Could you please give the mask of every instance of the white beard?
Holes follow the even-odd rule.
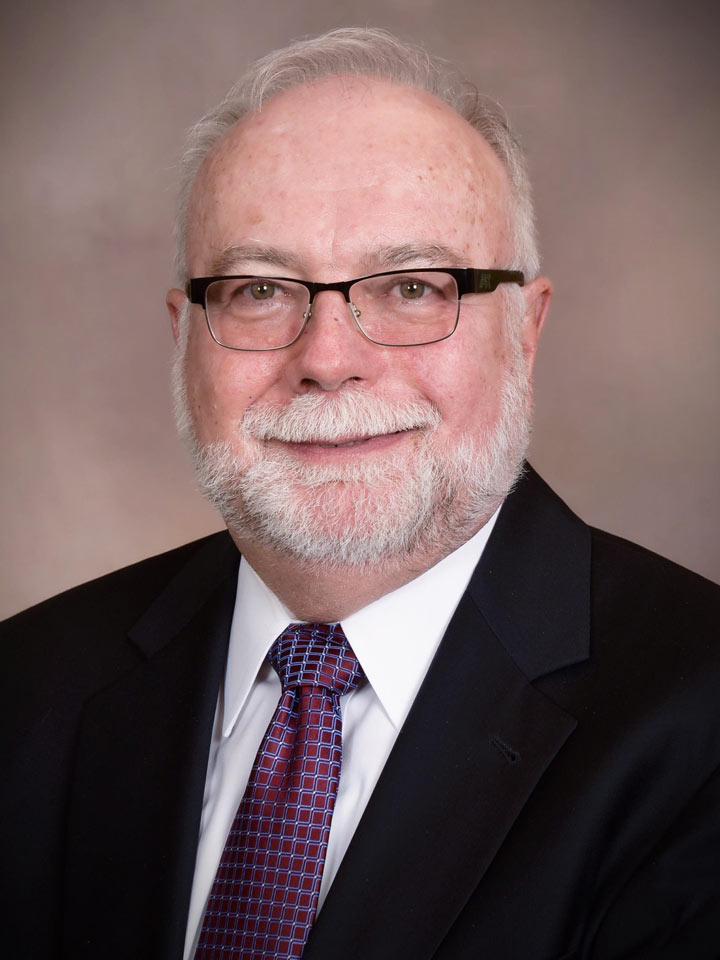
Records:
[[[197,441],[189,411],[181,356],[176,363],[173,378],[178,429],[191,448],[200,487],[238,538],[249,538],[301,561],[363,568],[410,557],[425,551],[445,555],[468,539],[492,515],[519,478],[530,435],[531,394],[520,347],[516,343],[510,369],[502,386],[498,418],[481,439],[466,437],[451,450],[438,437],[441,414],[427,401],[393,402],[351,386],[332,394],[310,393],[298,396],[283,405],[254,405],[246,410],[236,439],[202,444]],[[288,442],[330,442],[346,436],[371,436],[415,429],[413,440],[393,445],[389,454],[375,453],[365,462],[347,465],[307,464],[270,439]]]

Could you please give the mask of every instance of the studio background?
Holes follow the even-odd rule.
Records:
[[[632,539],[714,579],[720,579],[718,410],[720,397],[720,331],[717,284],[720,225],[720,73],[716,45],[720,16],[713,2],[478,0],[275,0],[162,0],[101,4],[87,0],[3,5],[0,17],[2,92],[1,390],[3,571],[0,615],[6,615],[74,584],[220,528],[222,522],[196,492],[189,460],[174,433],[168,389],[171,336],[163,299],[171,280],[171,227],[178,156],[185,129],[222,95],[251,59],[301,36],[344,25],[381,25],[456,62],[479,87],[503,103],[529,154],[536,195],[544,269],[556,283],[554,306],[542,340],[536,379],[536,426],[530,459],[569,504],[589,522]]]

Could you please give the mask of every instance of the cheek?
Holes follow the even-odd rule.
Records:
[[[204,441],[223,439],[234,433],[246,409],[259,398],[268,394],[276,380],[276,371],[269,355],[246,354],[230,351],[220,347],[203,345],[201,349],[190,341],[186,356],[185,369],[190,409],[200,439]]]
[[[471,433],[492,425],[495,421],[499,408],[499,398],[503,377],[510,361],[504,338],[497,330],[490,328],[481,336],[475,330],[472,336],[460,336],[460,330],[446,341],[419,349],[427,352],[419,354],[414,368],[417,380],[426,396],[440,410],[446,430],[454,434]]]

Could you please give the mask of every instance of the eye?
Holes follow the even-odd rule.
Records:
[[[427,285],[416,279],[409,279],[402,281],[399,285],[400,295],[405,299],[420,299],[425,293],[427,289]]]
[[[275,285],[266,280],[251,283],[247,288],[252,298],[256,300],[264,300],[272,298],[276,294],[276,289]]]

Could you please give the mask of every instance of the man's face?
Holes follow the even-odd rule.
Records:
[[[224,490],[224,507],[240,538],[274,536],[261,529],[267,513],[294,510],[324,539],[343,538],[355,528],[376,526],[389,511],[417,512],[419,499],[432,500],[436,527],[474,526],[460,534],[460,542],[475,531],[498,501],[484,503],[485,516],[457,516],[470,508],[458,491],[463,467],[449,465],[454,456],[463,461],[492,442],[501,418],[503,390],[511,373],[515,388],[530,375],[547,289],[543,282],[523,289],[524,318],[514,339],[506,335],[504,291],[465,297],[458,330],[448,339],[434,344],[401,348],[379,346],[364,339],[339,292],[323,292],[316,298],[308,324],[296,343],[279,351],[243,352],[220,347],[210,338],[200,306],[191,307],[183,370],[186,410],[196,451],[211,453],[210,472],[222,473],[225,488],[234,476],[259,468],[252,491]],[[287,91],[235,126],[213,150],[198,173],[191,199],[187,240],[189,275],[240,274],[293,277],[323,282],[348,279],[386,270],[435,266],[507,267],[512,254],[506,213],[508,188],[503,168],[484,140],[450,109],[425,93],[375,80],[336,78]],[[421,487],[399,507],[396,490],[424,470]],[[267,485],[280,490],[274,506],[265,500],[248,516],[247,497],[261,498]],[[301,424],[299,439],[272,418],[290,411]],[[185,297],[172,290],[168,302],[176,324]],[[444,463],[455,475],[452,489],[440,489]],[[529,414],[529,396],[515,401],[514,416]],[[270,412],[272,422],[260,433],[256,418]]]

